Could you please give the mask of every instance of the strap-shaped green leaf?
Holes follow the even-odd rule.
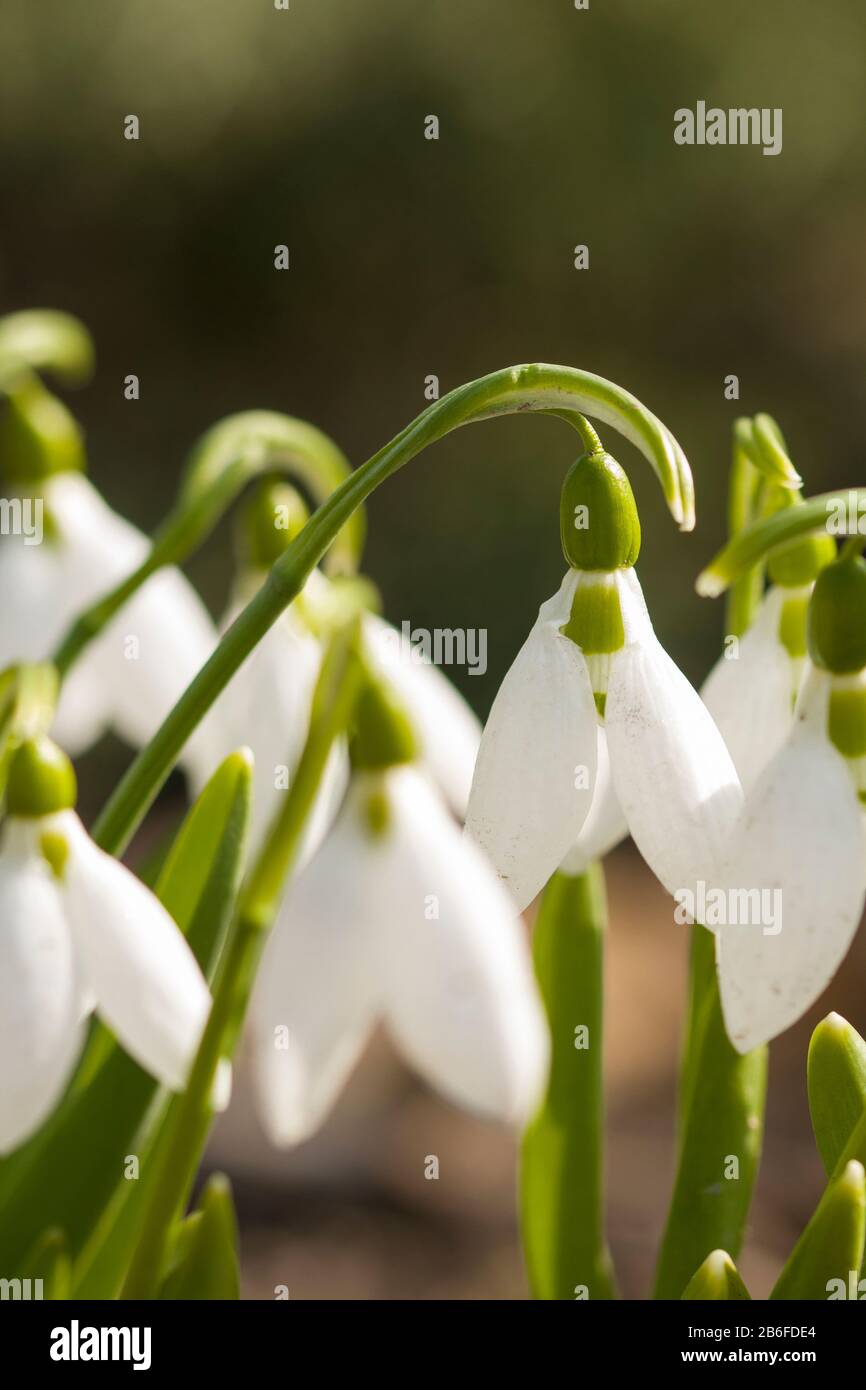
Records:
[[[555,874],[545,890],[534,935],[533,950],[535,966],[550,1025],[552,1044],[551,1070],[547,1094],[541,1110],[529,1126],[523,1141],[520,1178],[522,1231],[527,1272],[534,1297],[547,1300],[610,1299],[615,1296],[613,1271],[604,1233],[603,1180],[602,1000],[604,933],[606,917],[605,887],[602,866],[595,864],[583,875]]]
[[[122,1206],[133,1199],[137,1186],[133,1158],[141,1168],[151,1133],[168,1103],[168,1094],[126,1055],[106,1029],[97,1024],[74,1082],[57,1111],[33,1139],[0,1164],[0,1268],[14,1268],[48,1224],[63,1229],[74,1264],[76,1285],[94,1256],[94,1227],[117,1191]],[[242,868],[242,849],[249,811],[251,767],[248,753],[232,753],[218,769],[185,820],[158,884],[158,895],[186,934],[205,973],[211,976],[230,916]]]
[[[796,1245],[770,1295],[771,1300],[797,1300],[820,1301],[827,1300],[835,1282],[841,1280],[847,1288],[852,1273],[857,1277],[862,1263],[866,1228],[866,1182],[863,1165],[855,1160],[847,1163],[840,1176],[829,1184],[814,1214]]]
[[[682,1296],[682,1300],[695,1301],[750,1301],[751,1297],[730,1255],[724,1250],[715,1250],[708,1255],[687,1286]]]
[[[833,1174],[860,1122],[866,1115],[866,1042],[846,1020],[836,1013],[832,1013],[816,1027],[810,1043],[807,1068],[809,1102],[812,1123],[817,1145],[828,1176]]]
[[[223,1174],[215,1174],[209,1180],[204,1190],[197,1210],[180,1224],[175,1240],[169,1272],[160,1290],[159,1297],[164,1300],[237,1300],[239,1296],[239,1270],[237,1224],[229,1181]]]

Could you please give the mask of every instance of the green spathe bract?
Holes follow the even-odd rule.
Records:
[[[637,509],[630,483],[623,469],[608,453],[602,451],[584,454],[571,466],[563,485],[560,504],[560,530],[563,552],[568,563],[577,569],[609,571],[634,566],[640,550],[641,532]]]

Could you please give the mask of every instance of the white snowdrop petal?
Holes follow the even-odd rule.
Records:
[[[0,669],[21,661],[37,661],[46,657],[63,632],[66,614],[63,597],[62,568],[57,545],[46,536],[40,545],[27,545],[23,536],[5,535],[0,538],[0,592],[5,600],[0,607]]]
[[[215,627],[200,599],[183,574],[174,567],[166,567],[150,577],[98,639],[98,658],[109,695],[111,722],[118,735],[134,746],[142,746],[151,738],[178,699],[211,654],[217,642]]]
[[[729,655],[723,653],[710,673],[701,691],[702,697],[724,739],[745,789],[749,788],[784,741],[792,723],[795,676],[794,665],[778,634],[782,607],[788,595],[784,589],[772,588],[764,599],[753,624]]]
[[[866,895],[866,849],[863,838],[863,814],[847,766],[825,735],[825,722],[804,709],[790,738],[768,765],[748,797],[723,878],[729,924],[718,929],[717,956],[721,997],[727,1030],[736,1048],[743,1053],[774,1037],[796,1022],[824,990],[844,958],[859,923]],[[812,689],[819,711],[826,691],[826,677],[818,677]],[[752,894],[753,909],[745,908],[747,894]]]
[[[195,793],[200,791],[221,760],[239,746],[250,746],[254,756],[253,799],[250,833],[250,852],[257,853],[293,775],[308,732],[312,699],[321,661],[321,649],[315,638],[296,620],[290,609],[270,628],[208,712],[186,753]],[[322,783],[321,804],[339,803],[339,769],[332,769]],[[223,626],[228,626],[240,609],[234,604]],[[307,854],[317,841],[308,836]],[[324,825],[320,816],[318,838]]]
[[[599,726],[597,740],[597,771],[591,807],[577,840],[562,861],[560,868],[568,874],[577,875],[584,872],[593,861],[603,859],[628,833],[628,826],[614,787],[605,730]]]
[[[483,733],[467,811],[466,830],[487,855],[522,910],[544,886],[580,833],[592,800],[597,758],[597,715],[586,662],[578,647],[558,630],[568,619],[574,577],[568,576],[559,594],[541,609],[539,617],[499,689]]]
[[[635,843],[654,873],[672,894],[684,889],[693,891],[698,880],[712,882],[742,803],[742,789],[733,763],[721,736],[702,700],[655,638],[647,616],[631,641],[612,657],[606,707],[605,724],[615,788]]]
[[[65,872],[65,901],[87,987],[93,992],[99,1013],[137,1063],[176,1091],[184,1087],[212,1002],[207,985],[182,933],[158,900],[129,870],[94,845],[72,811],[51,819],[69,842],[70,850]]]
[[[360,815],[361,784],[355,784],[329,836],[311,863],[290,885],[265,950],[250,1009],[256,1087],[263,1127],[276,1145],[295,1145],[311,1135],[322,1123],[358,1059],[368,1037],[380,1002],[377,938],[389,885],[380,877]]]
[[[393,829],[380,849],[380,873],[388,884],[389,910],[384,916],[381,964],[386,990],[386,1019],[407,1060],[451,1101],[501,1121],[518,1125],[528,1119],[541,1099],[547,1074],[548,1035],[523,928],[510,898],[475,845],[462,836],[424,776],[413,768],[396,768],[387,774]]]
[[[364,636],[373,657],[406,707],[420,741],[422,758],[456,815],[464,819],[481,735],[480,723],[471,708],[444,673],[401,633],[376,615],[367,614],[364,621]]]
[[[62,1095],[84,1040],[73,944],[57,884],[43,858],[35,850],[35,828],[14,822],[7,822],[0,860],[0,1153],[10,1152],[31,1135],[49,1115]]]

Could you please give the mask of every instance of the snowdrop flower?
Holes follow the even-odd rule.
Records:
[[[298,598],[268,631],[209,712],[189,755],[195,784],[202,787],[220,760],[243,742],[253,749],[255,764],[251,844],[259,848],[296,767],[307,736],[312,700],[323,653],[321,637],[345,611],[345,585],[365,585],[364,579],[330,581],[321,571],[313,570]],[[481,729],[473,712],[442,673],[409,646],[402,635],[372,612],[363,614],[364,647],[375,666],[387,676],[408,709],[424,762],[458,815],[464,814]],[[293,487],[269,484],[256,492],[242,516],[239,546],[242,564],[223,627],[227,627],[265,581],[270,567],[307,520],[306,508]],[[306,833],[300,862],[310,857],[326,832],[345,792],[348,773],[345,749],[338,745],[332,754]]]
[[[210,1008],[208,987],[182,934],[163,907],[132,873],[92,843],[74,810],[75,780],[69,760],[51,741],[43,739],[22,744],[12,758],[7,793],[7,815],[0,848],[0,1154],[15,1148],[39,1127],[61,1097],[81,1049],[86,1015],[94,1006],[130,1056],[173,1090],[183,1089]]]
[[[860,920],[866,896],[866,850],[863,805],[866,795],[866,563],[850,558],[825,568],[818,577],[809,610],[809,648],[811,660],[787,736],[751,788],[730,848],[724,879],[730,902],[754,903],[760,910],[718,930],[717,959],[721,999],[727,1031],[741,1053],[771,1039],[795,1022],[820,995],[844,958]],[[776,893],[781,911],[766,911]]]
[[[835,556],[835,545],[828,535],[790,543],[771,555],[767,566],[772,585],[764,596],[751,626],[741,638],[726,638],[724,650],[700,692],[729,749],[744,788],[748,789],[781,745],[789,731],[806,664],[806,615],[815,577]]]
[[[742,801],[741,786],[726,746],[702,701],[656,639],[633,565],[639,551],[640,528],[632,491],[624,472],[608,454],[593,451],[574,463],[563,488],[561,527],[563,549],[570,566],[557,595],[542,605],[535,625],[500,687],[484,730],[468,807],[467,830],[491,859],[521,910],[529,903],[576,844],[587,825],[583,853],[615,840],[621,828],[616,802],[641,853],[670,893],[692,886],[698,879],[712,880]],[[599,754],[600,730],[609,764],[615,802]]]
[[[80,432],[65,407],[34,378],[16,391],[7,403],[0,436],[0,456],[8,479],[22,494],[22,516],[41,517],[41,539],[34,530],[4,536],[0,542],[0,591],[15,598],[3,606],[0,616],[0,668],[21,661],[48,659],[76,615],[137,568],[149,551],[148,538],[112,510],[84,476]],[[169,566],[152,575],[80,657],[64,683],[53,734],[73,756],[84,751],[109,727],[134,747],[145,744],[214,648],[216,632],[204,607],[180,571]]]
[[[369,682],[359,703],[357,732],[352,744],[353,776],[348,796],[332,831],[314,859],[290,887],[266,950],[251,1010],[257,1083],[264,1125],[276,1144],[298,1143],[318,1128],[355,1064],[377,1020],[383,1020],[409,1063],[449,1100],[514,1125],[529,1117],[544,1091],[548,1051],[546,1025],[534,981],[528,947],[511,902],[478,849],[465,840],[415,756],[414,733],[388,691],[376,680]]]

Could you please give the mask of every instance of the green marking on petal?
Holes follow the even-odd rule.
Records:
[[[831,689],[828,713],[828,734],[831,741],[840,753],[849,760],[866,756],[866,684]]]
[[[613,575],[605,575],[601,580],[578,583],[573,599],[569,620],[559,631],[574,642],[586,656],[615,653],[624,646],[625,636],[619,592]]]
[[[786,599],[780,608],[778,631],[779,641],[792,659],[797,660],[807,656],[807,620],[809,601],[809,595],[797,595]]]
[[[391,809],[386,790],[384,785],[370,792],[364,800],[363,811],[365,826],[369,833],[375,838],[381,838],[387,832],[391,819]]]
[[[39,844],[40,852],[49,865],[54,875],[59,881],[63,880],[69,853],[69,846],[65,836],[56,831],[46,831],[40,837]]]

